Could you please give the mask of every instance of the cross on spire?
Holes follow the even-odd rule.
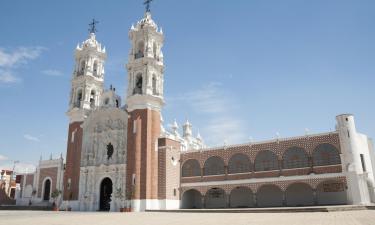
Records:
[[[90,33],[96,33],[97,32],[96,25],[100,22],[95,20],[95,19],[92,19],[92,21],[89,25],[90,28],[88,29]]]
[[[144,3],[144,4],[146,7],[146,12],[150,12],[150,5],[153,0],[145,0]]]

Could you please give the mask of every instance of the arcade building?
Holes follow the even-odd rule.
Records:
[[[114,88],[104,89],[106,50],[96,38],[95,21],[93,21],[88,38],[76,47],[67,115],[69,119],[67,150],[65,164],[62,156],[58,159],[41,160],[35,173],[21,175],[17,192],[17,204],[24,205],[51,204],[54,200],[62,210],[68,208],[74,211],[118,211],[122,208],[130,208],[134,211],[180,209],[272,207],[352,204],[357,205],[367,205],[375,202],[374,185],[375,158],[372,140],[357,131],[353,115],[345,114],[336,116],[336,130],[332,132],[233,145],[213,148],[206,147],[201,135],[193,136],[192,125],[188,121],[184,124],[181,134],[176,122],[169,131],[163,127],[162,111],[164,104],[164,58],[162,50],[164,39],[163,31],[152,19],[150,11],[146,10],[145,16],[129,29],[129,37],[131,46],[126,67],[128,87],[124,104]],[[62,191],[57,200],[51,198],[51,192]]]

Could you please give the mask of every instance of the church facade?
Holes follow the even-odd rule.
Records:
[[[193,137],[192,126],[188,121],[183,125],[183,133],[179,134],[177,122],[173,123],[172,130],[168,131],[163,127],[162,111],[164,103],[164,58],[162,50],[164,39],[163,32],[152,19],[151,14],[148,10],[143,17],[129,32],[131,48],[127,65],[128,83],[125,105],[113,86],[108,89],[104,89],[106,50],[96,39],[94,28],[87,39],[75,49],[75,67],[73,71],[69,107],[67,114],[70,119],[65,167],[56,177],[61,180],[61,185],[54,187],[62,191],[59,203],[61,209],[67,208],[78,211],[118,211],[122,208],[130,208],[134,211],[173,209],[223,208],[271,207],[348,204],[369,204],[375,201],[375,156],[371,139],[357,132],[353,115],[345,114],[336,117],[336,130],[332,132],[258,142],[212,148],[206,147],[201,136]],[[49,199],[45,191],[46,178],[31,181],[27,175],[24,180],[33,185],[40,198]],[[21,193],[18,202],[27,202]],[[32,185],[27,191],[28,197],[33,190]]]

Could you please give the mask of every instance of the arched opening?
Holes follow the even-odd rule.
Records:
[[[283,194],[281,189],[275,185],[265,185],[259,188],[257,192],[257,203],[259,207],[281,207],[283,204]]]
[[[255,159],[255,171],[262,171],[279,170],[278,161],[276,154],[271,151],[267,150],[266,151],[262,151],[258,153]]]
[[[320,183],[317,188],[317,201],[318,205],[340,205],[347,204],[347,197],[346,188],[344,183],[340,181],[326,181],[321,183]]]
[[[135,55],[135,59],[142,58],[144,57],[144,43],[145,42],[141,41],[139,43],[138,41],[137,49]]]
[[[241,153],[237,154],[236,154],[231,157],[228,164],[228,172],[229,174],[242,173],[250,172],[251,170],[251,163],[249,157],[243,154],[239,154]]]
[[[76,107],[80,108],[81,104],[81,103],[83,96],[82,90],[79,90],[77,94],[77,99],[76,100],[75,107]]]
[[[340,157],[339,152],[337,149],[337,148],[330,144],[321,144],[314,149],[313,154],[313,165],[316,166],[334,165],[341,164],[341,160]]]
[[[202,207],[202,196],[200,192],[194,189],[192,189],[185,192],[182,197],[182,209],[201,209]]]
[[[153,76],[152,79],[152,85],[153,95],[158,95],[157,88],[157,81],[156,76]]]
[[[82,60],[80,66],[79,72],[78,75],[83,75],[85,70],[85,66],[86,64],[85,60]]]
[[[293,147],[288,149],[284,152],[283,159],[283,168],[285,169],[300,168],[309,167],[308,158],[308,156],[306,152],[303,148],[295,147]]]
[[[116,107],[119,108],[119,101],[120,100],[116,99]]]
[[[205,200],[205,207],[208,208],[214,209],[215,208],[226,208],[226,197],[225,192],[223,189],[217,188],[212,188],[206,193]]]
[[[294,206],[292,207],[299,206],[309,206],[314,205],[314,199],[313,190],[308,184],[302,183],[294,183],[296,184],[291,184],[286,190],[286,202],[287,206]]]
[[[96,94],[95,90],[91,90],[90,97],[90,107],[93,108],[95,107],[95,100]]]
[[[215,156],[214,156],[207,159],[204,165],[204,174],[205,176],[212,175],[220,175],[225,173],[224,168],[225,165],[223,159],[219,157]]]
[[[194,159],[189,159],[183,164],[182,169],[182,177],[186,177],[201,176],[201,170],[200,165],[198,161]]]
[[[93,65],[93,74],[94,76],[98,76],[98,64],[96,60]]]
[[[155,42],[153,44],[153,50],[154,58],[157,59],[157,46]]]
[[[51,180],[49,179],[47,179],[44,184],[43,195],[43,199],[44,201],[48,201],[50,200],[51,188]]]
[[[108,211],[110,210],[110,206],[112,191],[113,191],[112,182],[110,178],[106,178],[101,182],[100,189],[100,208],[99,206],[100,211]]]
[[[233,189],[230,194],[230,207],[233,208],[247,208],[254,207],[254,200],[253,193],[249,188],[243,187],[238,187],[234,189]]]
[[[143,82],[142,74],[138,74],[136,77],[134,90],[133,93],[136,94],[142,94]]]

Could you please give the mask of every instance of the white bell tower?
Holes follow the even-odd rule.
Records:
[[[136,26],[132,26],[129,32],[129,37],[132,45],[129,55],[129,60],[127,65],[128,77],[128,85],[127,98],[128,110],[131,111],[135,109],[146,109],[144,108],[154,109],[160,111],[164,103],[163,92],[163,87],[164,79],[163,75],[164,69],[162,48],[164,40],[164,37],[162,31],[151,18],[151,14],[148,10],[145,14],[144,18],[139,21]]]
[[[96,40],[95,29],[96,20],[92,20],[89,38],[76,47],[75,54],[75,66],[72,78],[72,86],[69,107],[68,115],[72,121],[83,121],[88,112],[98,107],[101,94],[103,93],[104,73],[104,63],[106,59],[106,55],[105,48],[102,48],[101,44]]]

